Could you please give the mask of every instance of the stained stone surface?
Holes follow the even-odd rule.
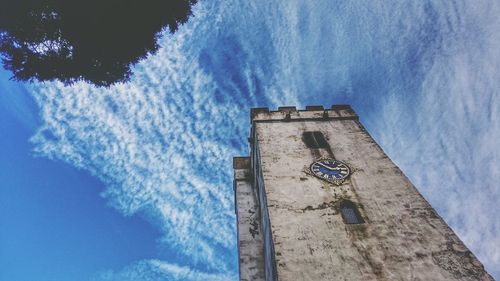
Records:
[[[252,181],[236,181],[236,190],[239,225],[241,280],[264,280],[257,269],[261,261],[267,264],[266,270],[267,280],[293,281],[309,280],[493,280],[477,259],[465,246],[398,168],[385,154],[364,129],[354,112],[347,106],[338,106],[325,110],[313,106],[305,111],[298,111],[289,106],[273,113],[263,109],[252,110],[252,134],[250,139],[252,151]],[[341,186],[330,184],[311,175],[307,167],[320,157],[338,159],[348,164],[353,172],[348,180]],[[353,225],[345,224],[339,211],[339,205],[345,199],[355,203],[365,223]],[[267,202],[261,209],[264,216],[259,216],[259,226],[269,224],[271,229],[267,234],[261,230],[258,236],[252,236],[252,220],[246,209],[257,211],[259,203],[252,192],[260,192]],[[308,149],[301,138],[304,131],[321,131],[330,146],[325,149]],[[255,183],[260,176],[263,184]],[[261,169],[261,173],[256,172],[256,165]],[[276,274],[268,274],[274,268]],[[253,274],[259,277],[247,279]],[[252,252],[250,247],[259,247]]]
[[[234,183],[236,207],[238,234],[239,260],[240,270],[240,281],[261,281],[265,280],[264,263],[264,251],[261,232],[260,232],[258,204],[257,194],[251,183],[249,161],[249,157],[239,157],[234,159],[235,176]]]

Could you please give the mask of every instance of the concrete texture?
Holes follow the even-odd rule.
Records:
[[[239,231],[241,280],[279,280],[283,281],[316,280],[493,280],[477,259],[465,246],[398,168],[385,154],[364,129],[350,106],[341,105],[325,110],[321,107],[313,106],[304,111],[298,111],[293,107],[284,107],[274,112],[261,108],[252,110],[251,165],[246,172],[253,171],[241,181],[241,169],[235,169],[237,206]],[[309,165],[320,157],[335,158],[348,164],[353,172],[348,180],[339,187],[312,176],[308,170]],[[354,225],[345,224],[338,207],[344,199],[355,203],[365,223]],[[326,149],[308,149],[302,139],[303,131],[319,131],[323,133],[329,145]],[[259,236],[253,236],[254,217],[249,216],[248,210],[259,211]],[[262,270],[256,268],[264,262],[266,279],[262,279]]]

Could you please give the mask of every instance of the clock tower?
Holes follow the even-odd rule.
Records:
[[[326,109],[321,106],[307,106],[305,110],[298,110],[294,107],[281,107],[276,111],[270,111],[266,108],[255,108],[251,110],[250,157],[234,157],[234,183],[236,212],[237,216],[240,280],[295,281],[350,280],[493,280],[478,260],[466,247],[399,169],[375,142],[364,128],[349,105],[336,105]]]

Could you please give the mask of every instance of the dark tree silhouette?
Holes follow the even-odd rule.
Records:
[[[131,77],[130,67],[148,55],[156,52],[159,47],[157,43],[161,32],[167,29],[171,32],[175,32],[180,24],[186,22],[191,13],[191,8],[198,0],[0,0],[0,51],[4,67],[13,73],[13,79],[23,81],[38,81],[59,80],[67,84],[82,80],[101,86],[108,86],[114,83],[126,81]]]

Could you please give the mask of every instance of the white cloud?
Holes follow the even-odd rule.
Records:
[[[234,280],[234,276],[219,274],[213,274],[200,272],[190,268],[168,263],[158,260],[149,260],[147,261],[141,261],[129,266],[118,272],[110,271],[103,272],[93,277],[91,281],[135,281],[139,280],[144,281],[158,281],[162,280],[177,281],[217,281]]]
[[[455,7],[435,7],[432,23],[434,36],[433,43],[423,41],[418,44],[420,59],[417,63],[415,79],[420,81],[412,97],[405,97],[404,88],[393,88],[394,93],[383,98],[385,103],[381,108],[384,122],[372,125],[371,130],[391,157],[396,161],[430,202],[487,267],[488,271],[499,278],[500,272],[500,224],[496,212],[500,198],[498,186],[500,179],[500,155],[497,148],[500,137],[500,124],[498,119],[500,115],[499,96],[500,82],[497,78],[500,72],[500,37],[498,33],[499,21],[496,15],[500,9],[496,3],[475,2],[474,4],[462,4]]]
[[[155,56],[144,62],[135,69],[136,75],[131,83],[118,85],[108,89],[97,89],[82,83],[67,88],[59,84],[39,84],[33,95],[40,108],[43,125],[32,139],[38,154],[63,160],[88,171],[103,181],[108,186],[102,195],[109,199],[110,204],[127,215],[141,212],[154,219],[164,234],[159,241],[178,252],[183,258],[183,264],[210,270],[216,276],[223,274],[234,277],[236,273],[236,255],[235,224],[231,179],[231,158],[242,150],[242,142],[232,146],[227,137],[232,137],[233,132],[243,132],[238,126],[248,119],[243,115],[236,116],[234,110],[223,111],[229,105],[216,102],[212,94],[215,85],[193,60],[182,52],[184,34],[189,34],[196,30],[196,25],[191,29],[183,28],[172,44],[165,47]],[[167,271],[173,267],[163,266]]]
[[[100,90],[80,83],[68,88],[57,84],[42,84],[33,92],[41,111],[42,127],[32,139],[41,155],[64,160],[90,172],[108,185],[104,195],[114,207],[126,214],[146,212],[158,222],[164,234],[160,240],[178,250],[185,258],[183,263],[227,276],[236,275],[234,219],[230,161],[233,156],[245,153],[249,107],[312,104],[352,103],[373,135],[445,219],[495,276],[500,276],[499,237],[500,225],[495,212],[500,201],[498,140],[500,136],[498,96],[500,65],[499,5],[491,1],[477,1],[469,3],[384,2],[278,1],[205,3],[197,5],[194,18],[175,35],[164,39],[160,53],[137,65],[132,82]],[[165,266],[172,275],[178,271],[175,266]],[[147,271],[155,261],[145,261]]]

